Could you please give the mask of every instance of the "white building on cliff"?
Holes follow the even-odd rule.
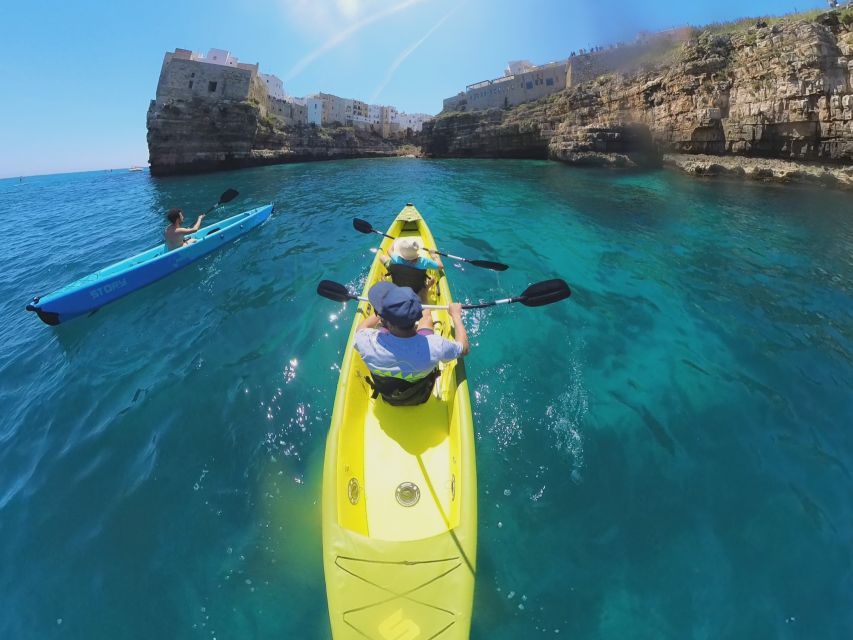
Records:
[[[273,74],[260,73],[258,64],[240,63],[238,58],[226,50],[211,48],[206,56],[182,48],[165,54],[157,91],[157,100],[251,101],[260,107],[261,116],[277,119],[289,126],[312,124],[316,126],[349,126],[372,131],[386,137],[409,130],[420,131],[424,121],[431,118],[425,114],[406,114],[389,105],[369,105],[361,100],[344,98],[331,94],[319,93],[300,98],[289,96],[281,79]]]
[[[288,97],[284,89],[283,82],[280,78],[272,74],[260,74],[267,88],[268,96],[284,100]]]
[[[199,61],[233,67],[237,67],[239,63],[237,56],[232,56],[230,52],[221,49],[211,48],[205,58],[201,58]]]

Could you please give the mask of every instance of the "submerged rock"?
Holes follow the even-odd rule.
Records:
[[[845,167],[761,158],[750,158],[734,156],[720,156],[677,154],[664,156],[664,163],[692,175],[707,177],[729,177],[744,178],[769,182],[810,184],[823,185],[853,189],[853,166]]]

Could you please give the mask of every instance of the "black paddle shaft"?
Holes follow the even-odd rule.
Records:
[[[462,309],[475,309],[519,302],[525,306],[532,307],[544,306],[570,297],[571,291],[567,283],[561,279],[552,279],[534,284],[527,288],[520,296],[488,302],[475,304],[464,304]]]
[[[571,291],[568,284],[563,279],[552,279],[534,284],[528,287],[520,296],[488,302],[462,305],[462,309],[475,309],[519,302],[525,306],[532,307],[544,306],[570,297]],[[350,293],[344,285],[333,281],[322,280],[317,287],[317,294],[337,302],[345,302],[349,300],[366,300],[354,294]],[[438,306],[426,307],[427,308],[447,308]]]
[[[447,257],[479,267],[496,271],[504,271],[508,269],[508,265],[502,263],[485,260],[472,260],[435,250],[436,254]],[[356,218],[353,221],[353,225],[356,230],[362,233],[375,233],[381,236],[394,240],[397,238],[374,229],[367,221]]]
[[[211,207],[206,211],[204,215],[207,215],[217,207],[223,204],[225,204],[231,201],[239,195],[239,192],[232,188],[230,188],[221,195],[219,200],[217,204]]]

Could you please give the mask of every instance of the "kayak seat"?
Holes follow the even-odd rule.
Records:
[[[425,403],[430,397],[436,380],[441,373],[437,368],[426,376],[414,382],[410,382],[402,379],[376,375],[366,376],[365,379],[373,390],[372,398],[376,399],[380,395],[384,401],[393,406],[413,406]]]
[[[414,292],[419,292],[426,286],[427,271],[402,264],[389,264],[387,268],[393,283],[398,286],[403,287],[410,287]]]

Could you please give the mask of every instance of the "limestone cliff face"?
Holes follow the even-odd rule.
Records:
[[[548,142],[546,133],[548,120],[547,110],[541,101],[522,105],[509,111],[493,110],[449,114],[425,123],[420,139],[425,153],[437,157],[493,157],[516,158],[543,158],[547,156]]]
[[[566,90],[547,99],[508,110],[441,115],[423,132],[424,151],[431,156],[494,156],[548,157],[577,164],[657,165],[663,153],[727,154],[853,164],[853,31],[849,22],[840,21],[838,13],[827,13],[813,21],[783,22],[769,27],[761,24],[742,31],[723,35],[704,33],[687,43],[668,64],[626,75],[604,76],[592,82]]]
[[[257,105],[247,101],[169,100],[164,102],[152,101],[147,116],[149,156],[152,176],[229,169],[275,163],[346,158],[393,156],[401,153],[402,142],[383,139],[378,135],[349,128],[331,129],[309,126],[283,127],[275,120],[262,116]]]

